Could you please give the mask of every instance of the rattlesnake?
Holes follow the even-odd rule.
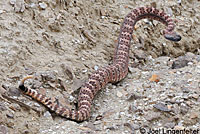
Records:
[[[90,116],[92,101],[99,90],[105,87],[108,82],[114,83],[119,81],[126,77],[128,70],[129,53],[131,38],[132,40],[132,35],[136,22],[142,19],[147,18],[159,21],[166,25],[168,27],[164,31],[164,37],[169,40],[177,42],[181,40],[181,36],[177,34],[173,31],[175,26],[173,20],[164,12],[152,7],[141,7],[131,11],[125,18],[121,28],[116,49],[113,61],[113,64],[107,66],[99,69],[90,76],[88,81],[82,85],[79,93],[78,102],[78,109],[74,110],[60,106],[58,103],[52,101],[52,99],[45,96],[39,93],[35,90],[28,88],[24,86],[24,81],[27,79],[32,78],[32,76],[25,77],[20,83],[19,87],[25,94],[30,96],[38,101],[42,103],[47,107],[54,112],[59,115],[75,121],[82,121],[87,120]]]

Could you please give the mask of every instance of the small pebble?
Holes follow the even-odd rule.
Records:
[[[199,98],[199,94],[196,94],[192,95],[193,98],[198,99]]]
[[[153,82],[159,82],[160,80],[159,76],[157,74],[153,74],[149,80]]]
[[[181,0],[177,0],[177,3],[180,4],[181,4]]]
[[[97,71],[99,67],[95,65],[94,68],[95,71]]]
[[[31,3],[30,6],[32,8],[36,6],[36,4],[35,3]]]
[[[184,116],[188,111],[189,110],[188,106],[184,105],[186,106],[183,105],[181,106],[180,107],[180,111]]]
[[[4,103],[2,102],[0,102],[0,111],[4,111],[7,110],[7,109]]]
[[[47,4],[43,2],[41,3],[39,3],[40,8],[42,9],[46,9],[47,8]]]
[[[153,107],[157,109],[162,111],[167,112],[171,111],[172,110],[168,109],[168,106],[162,103],[158,103],[153,106]]]
[[[85,69],[82,69],[84,70],[81,72],[85,73],[89,70]]]
[[[121,98],[123,95],[121,92],[117,91],[117,97]]]
[[[13,5],[16,3],[16,0],[10,0],[10,4]]]
[[[39,107],[41,106],[37,103],[34,103],[34,106]]]
[[[167,12],[169,15],[170,16],[174,15],[173,14],[173,12],[171,8],[167,8]]]
[[[85,58],[81,57],[81,60],[84,61],[85,61]]]
[[[5,115],[9,118],[14,118],[14,115],[12,113],[8,113]]]
[[[4,13],[5,11],[4,10],[0,10],[0,14]]]
[[[200,65],[199,65],[195,68],[197,69],[197,73],[199,73],[200,75]]]
[[[7,93],[11,96],[18,96],[16,97],[20,96],[21,93],[20,92],[17,88],[11,87],[9,87],[9,92]]]
[[[193,63],[192,62],[188,62],[188,65],[193,65]]]
[[[51,115],[49,111],[47,111],[44,113],[44,117],[51,117]]]
[[[74,98],[71,94],[69,97],[69,102],[74,102],[75,100],[75,96]]]

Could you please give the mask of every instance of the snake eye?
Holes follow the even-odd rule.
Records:
[[[164,37],[169,40],[172,41],[177,42],[181,40],[181,36],[177,34],[165,34]]]

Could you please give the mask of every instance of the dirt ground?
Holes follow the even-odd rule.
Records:
[[[92,0],[90,1],[82,0],[11,0],[9,1],[0,1],[0,93],[0,134],[83,134],[87,133],[108,134],[125,134],[144,133],[151,130],[151,133],[156,133],[156,130],[187,130],[194,133],[195,131],[200,134],[200,21],[200,0],[162,0],[158,1],[130,0]],[[41,104],[22,94],[17,88],[19,83],[22,78],[28,75],[34,75],[35,79],[27,82],[26,85],[38,89],[43,94],[59,99],[61,104],[70,106],[72,109],[77,102],[77,94],[81,85],[94,70],[111,63],[116,42],[119,34],[120,26],[125,16],[133,9],[139,7],[149,5],[153,6],[165,11],[176,20],[176,31],[182,36],[182,40],[176,43],[165,40],[162,34],[162,30],[165,26],[157,21],[143,20],[137,23],[133,35],[133,39],[131,47],[128,76],[123,80],[116,84],[108,84],[105,89],[98,93],[94,101],[90,119],[81,123],[77,123],[58,116],[46,108]]]

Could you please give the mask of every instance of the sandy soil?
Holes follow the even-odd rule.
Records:
[[[42,1],[32,0],[12,0],[8,1],[0,1],[0,71],[0,134],[55,134],[78,133],[82,134],[89,133],[116,133],[124,134],[135,133],[140,133],[140,130],[159,129],[165,128],[163,130],[176,129],[178,130],[187,129],[195,130],[200,129],[200,38],[200,1],[196,0],[179,1],[173,0],[152,1],[130,0],[93,0],[89,1],[79,0],[46,0]],[[64,104],[73,107],[77,100],[77,93],[80,86],[94,70],[111,63],[115,46],[123,18],[133,9],[137,7],[148,5],[154,6],[165,11],[177,20],[176,25],[176,30],[182,37],[181,42],[175,43],[165,40],[162,34],[163,25],[156,21],[144,20],[137,23],[136,28],[133,35],[134,39],[131,46],[129,74],[124,80],[114,85],[110,84],[102,91],[95,98],[90,119],[81,123],[70,121],[60,117],[49,111],[44,106],[28,97],[21,94],[17,88],[19,81],[25,76],[35,74],[36,78],[25,83],[33,88],[39,88],[41,93],[58,99]]]

